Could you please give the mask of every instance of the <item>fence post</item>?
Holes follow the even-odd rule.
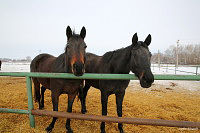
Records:
[[[168,72],[168,64],[167,62],[166,72]]]
[[[196,66],[196,76],[198,73],[198,66]]]
[[[154,71],[154,64],[152,64],[153,69]]]
[[[31,114],[31,111],[34,109],[32,95],[32,84],[31,77],[27,76],[26,77],[26,84],[27,88],[28,102],[28,107],[29,115],[30,123],[30,127],[35,128],[35,122],[34,115]]]
[[[176,69],[177,69],[175,64],[175,76],[176,74]]]

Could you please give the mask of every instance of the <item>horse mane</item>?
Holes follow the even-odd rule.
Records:
[[[148,46],[142,41],[138,41],[137,45],[134,47],[139,48],[141,46],[142,46],[148,49]]]
[[[114,55],[117,55],[122,53],[122,51],[123,53],[125,49],[128,50],[132,49],[132,45],[132,44],[124,48],[122,48],[115,50],[107,52],[102,56],[103,61],[107,63],[111,60]],[[148,50],[148,46],[142,41],[138,41],[136,45],[133,46],[135,49],[139,49],[141,46],[147,48]]]
[[[115,51],[108,51],[110,52],[106,52],[102,57],[103,61],[107,63],[108,62],[110,61]]]
[[[80,35],[75,33],[75,30],[73,30],[72,35],[72,37],[76,39],[81,38],[81,36]]]
[[[64,73],[66,68],[64,67],[66,66],[65,61],[65,53],[60,54],[58,57],[57,57],[55,62],[54,67],[56,70],[60,70],[56,72],[58,72],[62,73],[63,71]]]
[[[113,56],[118,55],[124,52],[124,50],[129,50],[131,46],[131,45],[124,48],[122,48],[115,50],[107,52],[102,56],[103,61],[105,61],[107,63],[111,60]]]

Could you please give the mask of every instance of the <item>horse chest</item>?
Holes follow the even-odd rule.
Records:
[[[53,92],[55,89],[59,91],[61,95],[62,94],[68,94],[73,93],[71,94],[76,93],[77,93],[77,92],[80,87],[81,86],[83,85],[83,81],[81,80],[74,80],[58,79],[52,79],[50,82],[50,87]]]

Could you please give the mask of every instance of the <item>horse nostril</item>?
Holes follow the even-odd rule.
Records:
[[[151,78],[147,81],[152,84],[154,82],[154,78]]]
[[[73,69],[76,69],[76,63],[73,64]]]
[[[73,68],[76,75],[81,76],[79,75],[83,75],[84,71],[84,64],[79,62],[75,62],[77,63],[73,64]]]
[[[154,82],[154,77],[148,76],[149,75],[145,75],[141,78],[147,83],[150,84]]]
[[[141,78],[144,80],[146,80],[146,77],[144,76]]]
[[[154,76],[151,80],[152,84],[154,81]]]

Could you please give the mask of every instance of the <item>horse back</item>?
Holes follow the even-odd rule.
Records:
[[[54,63],[56,58],[54,56],[47,54],[41,54],[37,56],[32,60],[30,67],[31,72],[42,72],[46,73],[47,72],[51,72],[52,66],[53,68],[53,63]],[[36,83],[42,84],[45,88],[50,88],[50,79],[48,78],[33,78],[33,81]]]
[[[30,67],[31,72],[50,72],[52,68],[54,62],[56,58],[56,57],[53,56],[48,54],[41,54],[37,56],[32,60]]]
[[[85,67],[86,73],[100,73],[112,74],[120,73],[118,74],[122,73],[119,71],[115,73],[114,69],[116,69],[112,67],[118,67],[115,65],[113,65],[113,61],[111,61],[113,54],[112,52],[108,52],[104,55],[106,56],[98,56],[94,54],[90,53],[87,53],[86,56],[86,69]],[[94,87],[98,89],[110,89],[108,90],[113,92],[116,91],[112,89],[117,88],[126,88],[128,85],[130,80],[95,80],[89,79],[91,80],[86,80],[86,84],[87,84]],[[117,62],[117,59],[114,60]]]
[[[99,70],[101,63],[100,64],[101,60],[102,57],[91,53],[87,53],[86,55],[85,72],[88,73],[100,73],[100,69],[101,70],[100,68]]]

